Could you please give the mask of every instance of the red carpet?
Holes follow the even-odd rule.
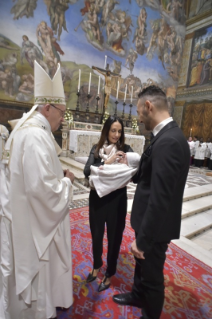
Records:
[[[117,319],[126,319],[140,318],[141,312],[139,308],[124,306],[126,307],[119,306],[112,301],[113,293],[130,292],[133,283],[134,265],[134,260],[133,255],[129,253],[130,245],[134,238],[134,233],[130,226],[129,215],[127,217],[127,221],[118,262],[117,275],[113,277],[111,287],[104,292],[98,293],[97,288],[104,274],[106,261],[106,256],[107,238],[104,239],[104,265],[102,268],[97,280],[89,284],[85,284],[85,280],[92,267],[92,261],[91,240],[88,217],[88,208],[72,209],[70,217],[72,244],[73,270],[74,303],[72,307],[66,311],[58,311],[57,319],[64,319],[68,318],[79,319],[98,319],[102,318]],[[164,274],[165,276],[166,295],[165,302],[161,319],[212,319],[212,269],[188,254],[173,244],[170,244],[167,255]]]

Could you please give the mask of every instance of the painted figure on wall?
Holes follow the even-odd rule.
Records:
[[[13,20],[17,19],[25,17],[24,16],[28,18],[31,17],[33,17],[34,13],[35,8],[36,10],[37,4],[37,0],[13,0],[15,1],[13,2],[17,1],[16,2],[12,8],[11,10],[11,14],[14,14]]]
[[[43,60],[43,56],[39,48],[32,42],[29,39],[26,35],[23,35],[22,40],[23,38],[21,53],[21,64],[23,64],[25,58],[31,67],[34,68],[34,62],[35,60],[44,68],[47,73],[49,73],[49,70],[46,63]]]
[[[138,0],[134,1],[126,0],[38,0],[17,0],[12,4],[6,0],[1,0],[0,26],[3,31],[0,37],[0,99],[5,99],[28,102],[32,103],[33,92],[31,88],[33,81],[32,76],[35,59],[52,78],[58,63],[61,63],[65,93],[69,107],[75,109],[76,103],[77,78],[80,68],[82,72],[81,85],[85,92],[85,101],[88,87],[88,75],[92,64],[104,71],[103,67],[105,54],[114,62],[110,64],[111,75],[103,72],[106,83],[105,100],[108,112],[113,112],[114,100],[116,96],[117,84],[117,79],[110,79],[112,73],[121,76],[120,83],[119,100],[124,98],[125,88],[127,83],[127,104],[131,101],[131,87],[133,87],[133,104],[136,100],[137,94],[143,86],[153,83],[162,87],[169,92],[168,88],[177,86],[182,54],[185,31],[182,17],[184,16],[183,5],[183,0]],[[210,43],[210,34],[209,39],[202,42],[198,49],[196,61],[198,65],[198,80],[200,86],[210,80],[210,63],[211,53],[210,48],[205,46],[205,42]],[[96,77],[92,76],[91,90],[93,99],[98,86],[98,75],[96,70]],[[95,108],[95,98],[90,106]],[[137,115],[134,108],[132,115]],[[101,98],[100,103],[102,109],[103,105]],[[118,104],[118,113],[120,107],[121,103]],[[22,34],[20,30],[25,30]],[[84,107],[84,101],[81,107]]]
[[[196,85],[208,85],[211,83],[212,79],[211,75],[212,71],[212,58],[211,60],[212,54],[212,27],[207,27],[197,31],[193,41],[194,41],[193,48],[191,55],[191,63],[189,75],[189,85],[190,87]]]
[[[47,11],[50,17],[51,24],[52,30],[53,30],[55,35],[58,35],[57,40],[60,41],[60,38],[62,33],[62,29],[63,29],[68,32],[66,24],[65,13],[69,8],[69,0],[52,0],[54,1],[48,0],[44,0],[47,6]]]

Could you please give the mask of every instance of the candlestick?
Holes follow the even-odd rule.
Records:
[[[89,81],[88,90],[88,94],[90,94],[90,90],[91,82],[91,74],[90,72]]]
[[[98,93],[97,93],[99,96],[100,88],[100,76],[99,76],[98,89]]]
[[[105,62],[104,69],[106,69],[107,57],[105,54]]]
[[[118,100],[118,96],[119,88],[119,80],[117,84],[117,89],[116,100]]]
[[[89,122],[90,121],[89,106],[89,101],[91,97],[91,96],[88,92],[87,97],[87,105],[85,115],[85,122]]]
[[[89,111],[89,101],[91,97],[91,96],[88,92],[87,97],[87,102],[86,113],[90,112]]]
[[[81,73],[81,69],[79,69],[79,74],[78,87],[78,93],[80,89],[80,85]]]
[[[124,102],[126,101],[126,97],[127,89],[127,85],[126,83],[125,89]]]
[[[78,88],[77,97],[78,95],[77,102],[76,111],[79,111],[79,101],[80,93]]]
[[[125,106],[126,104],[124,100],[123,106],[122,119],[126,118],[125,117]]]
[[[132,102],[129,106],[130,108],[129,116],[128,119],[131,120],[131,111],[133,104],[132,106]]]
[[[78,89],[77,96],[78,96],[77,101],[76,112],[75,110],[74,119],[75,121],[79,121],[80,117],[79,107],[79,103],[80,93]]]
[[[100,97],[97,95],[96,100],[97,100],[95,113],[99,113],[99,109],[98,111]]]
[[[133,91],[133,86],[131,86],[131,102],[132,104]]]
[[[115,103],[116,107],[115,105],[115,111],[114,115],[116,118],[117,114],[117,110],[118,100],[116,100]]]

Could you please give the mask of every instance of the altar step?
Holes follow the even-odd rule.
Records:
[[[83,184],[84,180],[85,177],[83,172],[84,168],[84,164],[78,162],[73,159],[72,159],[68,157],[59,157],[61,164],[63,169],[69,169],[75,176],[75,180],[76,180],[82,184]]]
[[[182,209],[181,235],[181,238],[185,238],[192,241],[192,240],[200,245],[203,249],[210,250],[211,257],[212,259],[212,244],[207,244],[210,243],[212,238],[212,184],[205,185],[191,188],[185,188]],[[133,198],[128,201],[128,213],[131,213],[132,208]]]
[[[207,265],[212,268],[212,252],[208,249],[206,249],[195,242],[186,238],[186,237],[181,236],[180,239],[171,241],[177,246],[185,251],[195,258],[201,261]]]

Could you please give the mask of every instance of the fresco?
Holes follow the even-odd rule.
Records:
[[[111,87],[109,92],[107,108],[109,113],[113,114],[117,92],[117,86],[119,80],[118,105],[118,114],[122,113],[122,105],[126,89],[126,113],[129,113],[129,103],[136,104],[137,95],[141,88],[150,84],[156,84],[162,87],[166,92],[169,100],[170,111],[172,115],[181,62],[185,32],[184,0],[177,0],[79,0],[0,0],[0,99],[15,101],[19,103],[33,103],[33,75],[34,59],[38,61],[50,76],[54,75],[58,61],[62,67],[62,73],[68,108],[76,109],[78,85],[80,92],[80,109],[85,109],[89,85],[90,72],[91,73],[90,94],[90,111],[95,109],[96,99],[100,74],[100,98],[101,110],[103,105],[104,86],[106,78],[106,68],[111,71]],[[132,107],[132,115],[136,115],[136,108]],[[80,83],[79,82],[79,69],[81,70]]]
[[[189,87],[198,86],[207,86],[212,84],[212,26],[201,29],[195,32],[195,36],[193,40],[193,47],[191,55],[190,69],[188,73],[189,74],[188,85]]]
[[[208,11],[212,9],[212,0],[190,0],[189,17],[189,19],[194,17],[200,14],[206,13]]]

